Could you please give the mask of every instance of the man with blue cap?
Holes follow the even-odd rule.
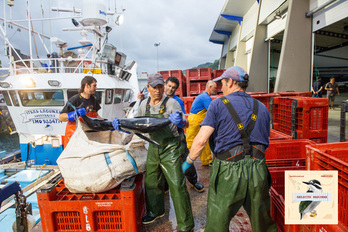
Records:
[[[264,153],[269,144],[270,126],[270,115],[265,105],[254,99],[245,92],[248,85],[249,77],[244,68],[234,66],[229,68],[219,77],[212,81],[222,81],[222,91],[224,96],[211,102],[198,134],[194,140],[189,155],[182,166],[184,172],[201,153],[206,143],[210,139],[210,144],[216,158],[211,169],[207,209],[207,221],[205,231],[209,232],[214,231],[220,232],[229,230],[230,221],[242,206],[249,215],[252,226],[254,232],[277,231],[277,227],[270,215],[270,200],[269,191],[271,184],[271,177],[265,162],[265,157]]]

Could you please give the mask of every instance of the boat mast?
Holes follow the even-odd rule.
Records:
[[[33,58],[32,55],[32,46],[31,35],[32,31],[31,24],[30,7],[30,3],[29,0],[27,0],[27,4],[28,18],[29,37],[29,41],[30,57],[30,69],[31,73],[33,69],[32,58]]]

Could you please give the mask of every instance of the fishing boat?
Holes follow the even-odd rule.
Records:
[[[110,21],[115,19],[120,20],[121,15],[115,11],[110,11],[106,3],[102,1],[83,0],[81,9],[73,8],[72,9],[53,7],[52,10],[58,12],[69,12],[73,16],[61,18],[65,21],[68,17],[71,27],[62,28],[62,32],[56,29],[54,30],[61,36],[73,32],[80,31],[81,38],[71,44],[58,37],[47,36],[35,31],[32,27],[32,20],[52,20],[56,18],[31,19],[29,16],[27,20],[29,27],[20,26],[16,20],[9,20],[3,19],[5,27],[0,28],[7,52],[7,57],[9,58],[8,77],[0,83],[0,90],[4,98],[19,136],[22,161],[33,160],[38,165],[56,165],[56,160],[63,150],[62,139],[65,132],[66,123],[58,120],[60,112],[70,97],[77,94],[82,78],[89,75],[97,79],[98,89],[95,94],[101,107],[98,113],[101,117],[110,120],[114,117],[123,117],[125,113],[123,109],[135,100],[139,90],[136,72],[137,66],[135,61],[126,62],[127,56],[108,41],[109,33],[116,24]],[[30,49],[30,56],[24,59],[8,38],[6,32],[7,25],[18,27],[29,31],[28,45]],[[45,52],[44,57],[33,58],[32,48],[33,38],[40,38]],[[56,51],[47,49],[47,43],[56,44]],[[9,6],[5,7],[4,0],[4,11],[13,9]],[[28,0],[28,10],[31,7]]]
[[[64,149],[61,138],[65,135],[66,122],[60,122],[58,118],[62,109],[70,97],[78,93],[81,81],[86,75],[93,76],[97,81],[98,90],[95,95],[101,107],[98,113],[102,118],[111,120],[115,117],[122,118],[131,103],[136,101],[136,97],[139,91],[137,76],[137,65],[135,61],[127,61],[127,55],[121,51],[109,41],[109,32],[120,23],[122,15],[117,12],[115,2],[115,9],[111,10],[106,1],[80,0],[81,8],[65,8],[53,7],[49,10],[57,12],[57,17],[43,18],[32,18],[30,9],[41,6],[31,6],[29,1],[27,1],[27,18],[23,20],[13,20],[12,15],[14,7],[14,1],[3,1],[4,18],[0,18],[4,26],[0,26],[0,37],[4,40],[6,56],[9,60],[6,79],[0,79],[0,90],[16,129],[13,133],[19,133],[20,149],[22,163],[14,164],[0,165],[1,193],[16,194],[16,200],[6,199],[6,205],[1,207],[0,214],[1,231],[12,231],[12,222],[16,220],[16,214],[18,199],[27,199],[31,204],[36,224],[40,219],[36,194],[36,190],[53,178],[59,179],[59,172],[56,161]],[[22,39],[21,46],[29,47],[30,56],[22,55],[18,49],[12,44],[7,31],[8,27],[16,27],[24,31],[28,31],[28,39]],[[50,22],[58,19],[63,20],[65,28],[52,30],[57,34],[48,36],[33,29],[33,21],[41,21]],[[38,40],[42,43],[42,54],[37,53],[37,58],[33,56],[34,44],[37,52]],[[65,42],[64,37],[75,39],[71,43]],[[17,181],[21,188],[11,186]],[[75,37],[78,31],[81,38]],[[9,12],[10,19],[5,18]],[[23,207],[22,212],[29,210]],[[1,204],[5,199],[0,199]],[[25,22],[27,26],[23,26]]]

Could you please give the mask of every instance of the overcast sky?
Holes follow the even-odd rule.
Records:
[[[118,0],[116,3],[117,11],[120,12],[124,9],[124,23],[120,26],[114,27],[109,36],[109,42],[115,45],[119,50],[127,55],[127,61],[134,60],[138,62],[138,73],[145,72],[152,73],[157,71],[157,49],[158,49],[158,56],[159,70],[184,70],[206,62],[212,62],[220,57],[221,50],[222,46],[209,42],[209,38],[214,27],[225,0],[176,0],[172,1],[158,0]],[[48,6],[71,7],[75,4],[78,8],[81,1],[31,0],[31,4],[32,18],[41,18],[41,3],[43,6],[44,17],[57,16],[56,12],[49,12]],[[78,46],[79,33],[75,32],[63,32],[59,29],[63,27],[73,27],[70,20],[62,21],[52,21],[51,31],[52,35],[60,38],[68,43],[68,47]],[[28,43],[28,33],[24,31],[18,32],[16,27],[11,28],[7,28],[8,37],[15,47],[19,49],[24,53],[29,54]],[[15,1],[15,5],[12,9],[12,19],[21,19],[25,18],[25,1],[19,4],[20,1]],[[50,35],[49,23],[33,22],[34,30],[39,31],[43,30],[44,34]],[[39,38],[36,38],[39,56],[43,58],[46,54],[41,45]],[[4,50],[4,42],[0,38],[0,46],[2,55]],[[60,13],[59,17],[65,17],[70,16],[70,13]],[[0,17],[3,17],[3,0],[1,3]],[[108,4],[110,1],[111,9],[114,9],[114,0],[108,0]],[[5,67],[7,62],[1,54],[2,63]],[[36,57],[35,47],[33,45],[33,56]],[[156,43],[161,43],[158,48],[153,45]],[[54,46],[53,50],[58,52],[58,48]],[[11,12],[7,9],[7,18]],[[49,49],[49,43],[46,39],[46,45]],[[20,23],[27,26],[27,23]]]

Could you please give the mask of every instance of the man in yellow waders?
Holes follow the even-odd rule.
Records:
[[[210,186],[208,194],[206,232],[224,232],[229,231],[229,224],[242,205],[248,214],[252,225],[253,232],[272,232],[277,231],[277,227],[270,215],[270,198],[269,191],[272,182],[270,174],[266,165],[264,153],[269,144],[270,126],[270,115],[265,105],[253,98],[245,92],[248,85],[249,77],[245,70],[237,66],[229,67],[220,77],[213,80],[222,82],[222,90],[224,97],[212,101],[205,118],[201,124],[201,128],[192,145],[189,155],[182,166],[183,171],[190,167],[193,162],[201,153],[205,144],[211,136],[215,158],[210,174]]]
[[[187,146],[190,151],[191,149],[192,143],[197,134],[200,129],[200,125],[205,117],[207,111],[210,103],[212,100],[210,96],[216,94],[216,83],[212,81],[208,81],[206,85],[206,90],[202,93],[196,97],[192,104],[189,117],[188,116],[189,125],[186,131],[186,136]],[[202,165],[210,165],[213,160],[211,156],[211,152],[208,142],[206,144],[203,151],[200,156],[201,161]]]
[[[168,118],[172,123],[168,126],[158,131],[149,133],[151,138],[160,144],[159,146],[150,143],[149,146],[146,165],[145,188],[146,204],[147,214],[142,220],[143,224],[148,224],[152,223],[157,219],[163,217],[165,212],[164,203],[164,178],[168,182],[170,193],[173,203],[179,231],[193,231],[194,224],[189,194],[187,190],[185,177],[181,169],[182,159],[184,152],[184,148],[181,143],[181,139],[177,129],[185,127],[186,123],[182,116],[181,107],[177,101],[163,95],[164,91],[164,81],[161,74],[149,74],[147,88],[150,93],[150,97],[143,101],[140,106],[138,112],[138,116],[148,116],[162,118]],[[116,117],[113,121],[113,125],[116,130],[122,131],[119,125],[118,120]]]

